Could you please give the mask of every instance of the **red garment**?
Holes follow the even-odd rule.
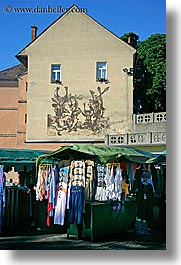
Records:
[[[46,220],[47,226],[50,226],[50,213],[53,209],[53,203],[51,203],[49,202],[50,196],[50,190],[48,190],[48,194],[47,195],[48,199],[47,214],[47,222]]]
[[[135,177],[137,166],[138,166],[137,163],[133,163],[133,171]]]
[[[121,162],[120,165],[121,169],[126,171],[127,173],[126,163],[125,162]]]

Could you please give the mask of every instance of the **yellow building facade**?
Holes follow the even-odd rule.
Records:
[[[132,126],[133,104],[133,78],[131,72],[135,50],[97,22],[85,13],[75,13],[70,9],[38,36],[20,52],[16,56],[20,62],[27,66],[28,72],[27,81],[28,85],[26,94],[27,98],[26,144],[30,145],[38,143],[47,144],[51,143],[88,142],[104,142],[105,134],[117,134],[131,131]]]

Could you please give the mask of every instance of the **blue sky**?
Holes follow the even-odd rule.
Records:
[[[88,14],[119,37],[128,32],[133,32],[137,34],[140,40],[144,40],[153,34],[158,33],[166,33],[166,0],[114,0],[110,1],[100,0],[0,0],[0,23],[1,27],[0,56],[0,71],[20,63],[14,56],[31,41],[31,26],[35,24],[38,28],[38,35],[54,21],[64,13],[18,13],[14,12],[14,8],[35,8],[40,7],[45,9],[48,5],[52,8],[59,6],[63,8],[68,8],[75,4],[81,8],[86,8]]]

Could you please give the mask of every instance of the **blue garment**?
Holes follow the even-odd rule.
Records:
[[[141,183],[146,182],[149,184],[151,184],[153,188],[153,192],[155,192],[154,186],[153,183],[151,176],[151,171],[149,170],[143,170],[143,172],[141,176]]]
[[[50,184],[50,193],[49,204],[50,202],[53,206],[54,209],[54,184],[53,177],[51,177]],[[53,215],[53,211],[54,210],[50,211],[50,215],[48,216],[52,217]]]
[[[59,171],[57,165],[54,165],[54,169],[53,167],[54,171],[55,182],[56,186],[59,181]]]
[[[3,175],[4,174],[3,167],[4,166],[0,165],[0,175]]]
[[[1,235],[2,222],[3,208],[3,187],[1,183],[0,184],[0,233]]]
[[[128,167],[129,178],[129,182],[132,182],[134,179],[134,174],[133,167],[133,163],[129,162],[127,163],[126,164],[127,169]]]
[[[53,208],[55,207],[56,201],[56,187],[59,181],[59,174],[57,165],[54,165],[53,169],[52,170],[52,176],[53,182],[51,188],[52,186],[53,190],[52,193],[53,191],[52,197],[53,195]]]
[[[61,167],[59,170],[59,182],[62,181],[65,183],[69,182],[68,181],[69,167]]]
[[[69,223],[72,224],[76,223],[77,224],[82,224],[83,218],[83,213],[84,191],[84,187],[82,186],[72,186],[70,190],[69,208]]]
[[[3,165],[0,165],[0,235],[2,231],[3,221],[3,211],[5,208],[5,195],[6,197],[5,190],[5,184],[6,180],[3,169]]]

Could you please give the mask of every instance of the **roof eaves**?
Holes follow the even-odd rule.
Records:
[[[25,73],[19,74],[18,73],[17,78],[21,77],[29,73],[28,72],[28,71],[23,72]]]
[[[27,67],[28,61],[28,56],[26,55],[20,54],[21,52],[19,54],[15,55],[16,58],[26,67]]]
[[[9,82],[13,81],[17,81],[17,78],[0,78],[0,81],[6,82],[11,81]]]

